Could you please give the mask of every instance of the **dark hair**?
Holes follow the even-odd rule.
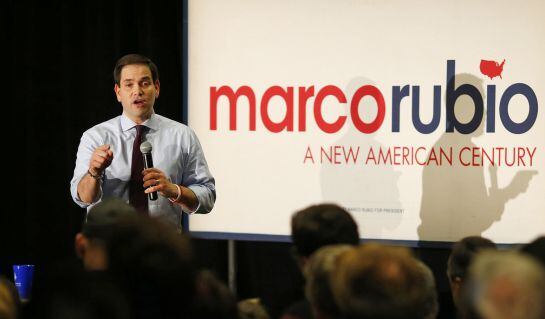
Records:
[[[136,210],[131,206],[119,198],[109,198],[100,202],[91,208],[86,217],[86,219],[82,227],[82,232],[84,236],[90,239],[95,238],[106,240],[111,234],[114,224],[123,217],[137,215]]]
[[[119,283],[125,293],[137,319],[142,318],[183,318],[190,310],[190,305],[195,293],[195,267],[189,240],[186,236],[158,220],[147,216],[136,215],[125,217],[117,222],[112,236],[107,244],[109,266],[108,271]]]
[[[297,254],[307,257],[319,248],[327,245],[336,244],[346,244],[357,245],[359,242],[359,236],[357,224],[349,213],[338,205],[332,204],[321,204],[311,206],[294,214],[291,221],[291,235]]]
[[[464,238],[453,245],[447,264],[447,270],[448,276],[452,279],[457,278],[465,279],[468,269],[476,254],[483,249],[496,249],[496,245],[490,240],[486,238],[478,236],[470,236]]]
[[[533,241],[521,247],[520,251],[529,255],[535,258],[544,266],[545,266],[545,236],[542,236],[537,238]]]
[[[148,66],[152,74],[152,79],[154,83],[159,80],[159,74],[157,66],[153,62],[152,60],[142,55],[138,54],[127,54],[119,59],[116,63],[113,73],[114,80],[115,84],[120,84],[121,72],[124,67],[128,65],[141,64]]]
[[[237,319],[238,314],[236,297],[222,281],[212,272],[206,269],[201,271],[197,274],[196,283],[196,296],[192,303],[192,314],[188,317],[192,318],[207,319]]]

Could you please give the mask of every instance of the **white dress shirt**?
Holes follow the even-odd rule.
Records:
[[[89,209],[104,198],[115,197],[123,199],[128,202],[129,192],[128,188],[131,172],[132,149],[136,133],[135,123],[123,114],[115,118],[99,124],[84,132],[78,149],[75,169],[70,188],[73,200],[80,206]],[[154,167],[164,172],[166,176],[170,178],[172,182],[190,188],[195,194],[199,203],[195,213],[209,213],[214,205],[216,196],[214,179],[209,170],[200,144],[194,132],[187,126],[159,115],[153,113],[150,119],[141,124],[148,128],[142,140],[151,142],[153,148],[152,152]],[[92,154],[97,147],[106,144],[110,145],[113,155],[113,159],[111,164],[105,171],[97,201],[91,204],[81,201],[77,192],[77,187],[82,178],[87,174]],[[181,205],[171,203],[168,199],[159,195],[156,201],[148,201],[150,215],[163,219],[181,229]]]

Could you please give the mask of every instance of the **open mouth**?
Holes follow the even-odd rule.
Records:
[[[145,102],[145,100],[143,99],[138,99],[133,101],[133,105],[140,107],[144,106]]]

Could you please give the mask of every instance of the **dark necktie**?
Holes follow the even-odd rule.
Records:
[[[133,144],[133,148],[131,166],[131,176],[129,184],[129,204],[136,208],[137,211],[147,214],[148,212],[148,205],[147,194],[144,193],[143,180],[142,172],[144,168],[143,157],[140,148],[145,127],[142,125],[136,125],[136,136]]]

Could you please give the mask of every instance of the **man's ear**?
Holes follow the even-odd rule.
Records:
[[[159,98],[160,87],[160,83],[159,80],[156,80],[154,84],[156,91],[156,95],[155,97],[156,99]]]
[[[114,86],[114,91],[116,95],[116,97],[119,103],[120,102],[121,102],[120,92],[119,94],[120,89],[119,85],[116,83]]]
[[[451,290],[454,293],[459,293],[461,289],[463,283],[463,279],[460,277],[456,276],[449,278],[449,279]]]
[[[75,239],[75,251],[77,256],[81,259],[83,259],[87,250],[88,244],[88,239],[81,233],[77,233]]]

